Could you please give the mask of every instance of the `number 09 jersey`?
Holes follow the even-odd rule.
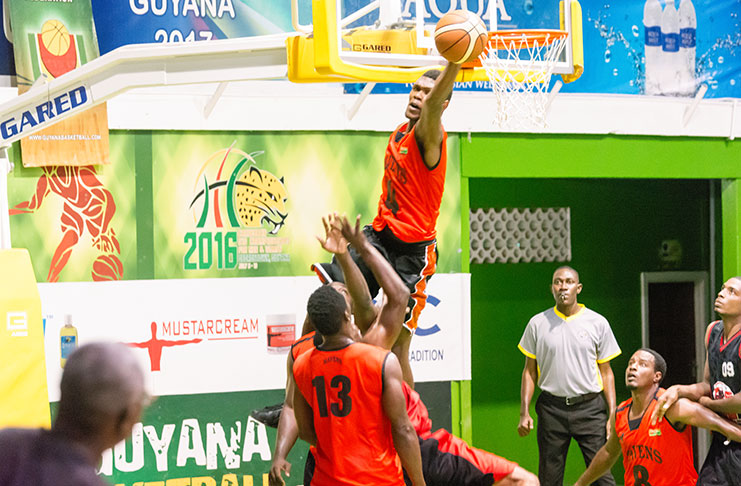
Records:
[[[707,338],[708,364],[712,397],[716,400],[730,397],[741,391],[741,333],[736,333],[726,341],[723,335],[724,329],[722,321],[717,321],[712,324],[711,330]],[[723,414],[729,419],[741,425],[741,416],[735,414]],[[720,436],[716,431],[712,434]]]
[[[295,382],[300,392],[312,408],[317,441],[314,472],[311,482],[312,486],[337,485],[342,486],[358,485],[399,486],[404,484],[401,462],[394,447],[391,431],[391,424],[385,413],[382,402],[384,369],[389,352],[380,348],[362,343],[353,343],[343,348],[329,351],[315,348],[305,352],[296,358],[293,368]]]
[[[658,398],[665,391],[660,388],[641,417],[630,421],[629,415],[633,399],[622,402],[616,410],[616,431],[621,446],[625,471],[625,486],[695,486],[697,478],[697,473],[694,467],[691,426],[675,426],[666,417],[652,427],[650,421]]]

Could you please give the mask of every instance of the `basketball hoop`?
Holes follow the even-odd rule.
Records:
[[[490,32],[488,45],[473,66],[483,66],[491,83],[491,87],[497,101],[497,108],[494,123],[503,128],[522,127],[546,127],[545,117],[549,102],[548,89],[553,70],[567,42],[568,32],[561,30],[508,30]]]

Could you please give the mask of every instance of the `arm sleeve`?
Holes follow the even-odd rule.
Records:
[[[601,339],[598,348],[598,352],[597,363],[604,363],[609,361],[621,354],[621,350],[607,320],[603,318],[601,321],[602,328]]]
[[[518,348],[524,355],[533,359],[536,359],[536,344],[537,342],[535,328],[535,324],[532,318],[528,324],[518,345]]]

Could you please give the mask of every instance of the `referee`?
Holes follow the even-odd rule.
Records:
[[[566,458],[571,439],[576,439],[588,466],[596,453],[605,443],[610,430],[610,418],[615,414],[616,402],[613,373],[609,362],[621,353],[608,321],[602,316],[576,301],[582,289],[577,270],[564,265],[553,273],[551,291],[556,303],[555,307],[531,317],[517,348],[526,356],[521,385],[521,407],[518,434],[524,437],[533,429],[533,420],[529,411],[536,382],[542,390],[535,407],[539,420],[537,434],[539,453],[539,479],[542,486],[562,485]],[[608,473],[592,484],[600,486],[615,486],[614,478]]]

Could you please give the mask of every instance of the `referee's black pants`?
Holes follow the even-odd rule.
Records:
[[[536,402],[535,409],[538,417],[537,434],[539,453],[539,470],[538,474],[541,486],[562,486],[567,453],[572,437],[576,440],[581,450],[587,467],[597,452],[606,443],[606,424],[608,418],[605,401],[601,392],[592,398],[573,405],[567,405],[563,399],[542,391]],[[592,484],[599,486],[615,486],[615,480],[609,472]]]

